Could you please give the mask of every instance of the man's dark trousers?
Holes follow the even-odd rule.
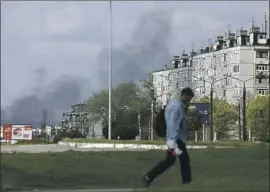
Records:
[[[181,139],[177,140],[177,144],[179,149],[182,150],[182,154],[179,157],[179,161],[181,169],[182,181],[185,184],[191,182],[191,172],[190,161],[189,156],[187,152],[186,145]],[[173,150],[168,150],[165,159],[157,164],[151,171],[146,174],[146,175],[151,183],[155,178],[161,174],[166,170],[173,165],[176,159],[177,155],[176,156],[173,152]]]

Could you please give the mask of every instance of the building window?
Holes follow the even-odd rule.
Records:
[[[266,95],[267,91],[268,90],[262,89],[258,89],[258,93],[261,95]]]
[[[267,58],[268,56],[268,51],[256,51],[256,58]]]
[[[233,67],[233,72],[239,72],[239,65],[237,65]]]
[[[223,97],[226,97],[226,90],[223,90]]]
[[[224,54],[224,61],[228,60],[225,58],[227,58],[227,54]]]
[[[268,83],[268,78],[257,78],[256,81],[257,84],[264,84],[266,86]]]
[[[262,64],[256,64],[256,70],[264,71],[268,71],[268,65]]]
[[[228,85],[228,78],[224,79],[224,84],[227,85]]]
[[[161,86],[161,91],[164,92],[165,91],[165,87],[163,86]]]
[[[257,83],[261,84],[262,82],[262,78],[258,78],[257,81]]]

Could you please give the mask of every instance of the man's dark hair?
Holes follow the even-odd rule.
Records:
[[[188,87],[187,87],[183,89],[182,88],[181,95],[182,96],[186,95],[187,96],[194,97],[194,93],[192,89]]]

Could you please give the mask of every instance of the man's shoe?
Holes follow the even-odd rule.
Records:
[[[150,186],[150,182],[151,183],[149,178],[145,175],[143,175],[141,179],[143,184],[145,188],[148,188]]]
[[[191,180],[187,180],[183,181],[183,184],[187,184],[191,183]]]

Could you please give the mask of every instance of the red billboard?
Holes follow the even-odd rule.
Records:
[[[4,124],[3,127],[3,139],[6,140],[12,140],[12,125],[10,124]]]
[[[32,125],[16,125],[6,124],[4,125],[3,126],[3,136],[4,140],[32,140]]]

